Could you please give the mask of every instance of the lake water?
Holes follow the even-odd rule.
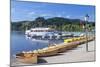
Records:
[[[23,32],[11,32],[11,55],[13,55],[17,53],[19,53],[23,51],[27,51],[39,49],[46,47],[50,44],[56,43],[60,43],[64,41],[62,40],[48,40],[40,41],[42,40],[38,41],[32,41],[32,39],[27,39],[25,36]],[[81,32],[67,32],[70,33],[75,33],[77,35],[81,34],[79,33]],[[82,31],[81,33],[83,33]]]
[[[19,53],[23,51],[27,51],[39,49],[46,47],[50,44],[56,43],[60,43],[64,41],[62,40],[44,40],[40,41],[42,40],[37,40],[33,41],[32,39],[27,39],[24,34],[23,32],[12,32],[11,35],[11,55],[13,55],[17,53]]]

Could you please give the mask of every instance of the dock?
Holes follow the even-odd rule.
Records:
[[[63,53],[59,53],[59,55],[48,57],[42,57],[42,59],[43,59],[48,63],[41,63],[44,64],[48,64],[61,63],[70,63],[83,62],[95,61],[95,41],[92,41],[88,43],[89,45],[89,50],[87,53],[86,48],[86,44],[82,44],[80,45],[76,48],[69,50]]]

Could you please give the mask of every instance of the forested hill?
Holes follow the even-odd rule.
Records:
[[[82,28],[84,24],[85,26],[86,22],[79,19],[71,19],[60,17],[55,17],[46,19],[43,17],[39,17],[34,20],[32,21],[25,21],[11,22],[11,30],[20,31],[26,31],[24,30],[29,29],[33,27],[48,27],[53,28],[58,30],[69,31],[83,31],[83,28]],[[87,22],[87,27],[88,25],[89,30],[91,30],[95,28],[95,22]]]

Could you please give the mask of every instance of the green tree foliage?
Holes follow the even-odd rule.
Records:
[[[39,17],[35,19],[36,28],[37,27],[41,27],[45,25],[46,20],[42,17]]]
[[[23,21],[15,22],[11,22],[11,30],[22,31],[24,31],[33,27],[48,27],[61,31],[83,31],[83,28],[81,24],[80,25],[80,21],[82,21],[85,25],[85,22],[81,20],[79,19],[69,19],[61,17],[55,17],[46,19],[43,17],[39,17],[37,18],[33,21]],[[91,30],[95,28],[95,23],[93,22],[88,22],[87,26],[89,30]]]

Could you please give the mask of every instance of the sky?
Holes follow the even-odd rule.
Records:
[[[44,17],[45,19],[55,17],[61,17],[73,19],[79,19],[84,20],[84,17],[87,13],[89,16],[89,21],[93,21],[94,23],[95,19],[95,6],[83,5],[66,4],[49,3],[35,2],[18,1],[11,1],[11,21],[15,22],[20,21],[24,21],[29,20],[27,21],[35,20],[35,18],[40,17]]]

